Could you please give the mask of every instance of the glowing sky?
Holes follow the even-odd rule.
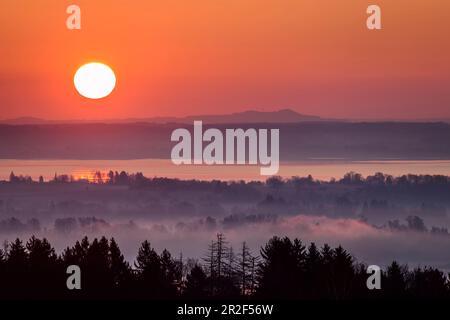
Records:
[[[249,109],[268,110],[291,108],[302,113],[341,118],[450,118],[450,2],[446,0],[377,0],[373,1],[353,0],[331,1],[327,0],[96,0],[0,0],[0,118],[31,116],[53,119],[87,119],[141,117],[235,112]],[[73,85],[73,75],[79,66],[89,61],[101,61],[111,66],[117,75],[117,87],[110,96],[100,101],[89,101],[78,95]],[[382,8],[382,31],[369,31],[366,27],[366,7],[374,2]],[[66,7],[74,2],[82,8],[82,31],[71,31],[66,28]]]

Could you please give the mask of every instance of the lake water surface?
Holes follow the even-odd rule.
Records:
[[[95,170],[106,174],[109,170],[118,171],[125,171],[131,173],[141,172],[148,177],[162,177],[186,179],[217,180],[264,180],[268,177],[261,176],[259,166],[227,165],[218,166],[196,165],[174,165],[170,160],[156,159],[122,160],[4,160],[0,161],[0,180],[8,180],[12,170],[17,175],[29,175],[36,181],[41,174],[47,180],[52,179],[55,173],[71,175],[77,178],[91,179]],[[356,161],[334,160],[313,160],[297,162],[285,162],[280,165],[279,175],[283,177],[300,176],[306,176],[310,174],[316,179],[325,180],[332,178],[340,178],[346,173],[352,171],[360,173],[365,176],[380,172],[396,176],[406,174],[450,175],[450,160],[389,161]]]

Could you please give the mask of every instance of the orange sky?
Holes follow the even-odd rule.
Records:
[[[31,116],[53,119],[87,119],[141,117],[235,112],[249,109],[268,110],[291,108],[303,113],[343,118],[450,118],[450,2],[446,0],[393,0],[382,1],[344,0],[338,1],[320,0],[89,0],[0,0],[0,118]],[[108,63],[116,72],[117,86],[112,95],[99,101],[90,101],[78,95],[73,85],[73,75],[80,65],[93,60]],[[368,31],[365,23],[367,6],[374,3],[381,6],[383,31]],[[66,30],[66,6],[77,3],[82,9],[82,31]]]

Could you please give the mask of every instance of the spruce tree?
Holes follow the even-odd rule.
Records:
[[[114,238],[111,238],[109,245],[109,267],[111,271],[112,278],[114,287],[117,288],[122,288],[126,286],[131,277],[131,269],[129,263],[125,259],[117,243]]]

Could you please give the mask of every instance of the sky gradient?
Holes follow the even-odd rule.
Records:
[[[389,119],[450,118],[450,2],[445,0],[418,0],[374,1],[350,0],[335,1],[321,0],[157,0],[120,1],[116,0],[39,0],[0,0],[0,119],[29,116],[51,119],[99,119],[229,113],[251,109],[267,111],[286,108],[323,117]],[[96,101],[91,101],[79,96],[73,85],[73,75],[79,66],[92,60],[107,63],[117,74],[117,87],[110,97]],[[369,31],[366,27],[366,9],[369,4],[378,4],[382,10],[382,31]],[[82,9],[82,30],[66,29],[66,7],[77,3]]]

